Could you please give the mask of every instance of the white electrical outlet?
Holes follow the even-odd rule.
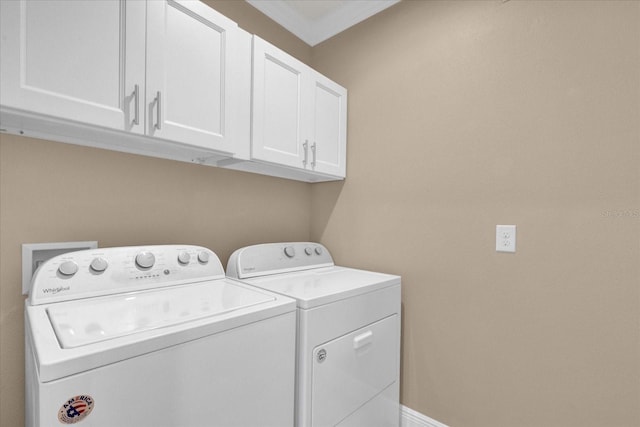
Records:
[[[496,252],[507,252],[516,253],[516,225],[496,225]]]
[[[93,249],[97,248],[97,241],[81,241],[79,242],[67,242],[45,243],[23,244],[22,247],[22,291],[23,295],[28,295],[30,288],[33,274],[42,263],[55,256],[69,252],[87,249]]]

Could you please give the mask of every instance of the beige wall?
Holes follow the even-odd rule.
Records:
[[[181,242],[206,246],[219,254],[225,263],[232,250],[245,245],[269,241],[308,240],[310,231],[310,184],[178,162],[150,158],[8,135],[0,133],[0,427],[19,427],[23,425],[24,401],[23,298],[21,294],[21,243],[96,240],[100,246],[176,243]],[[225,13],[239,15],[235,18],[247,29],[259,33],[274,44],[285,46],[291,54],[308,61],[310,48],[244,2],[223,2]]]
[[[23,420],[23,299],[20,293],[20,244],[27,242],[98,240],[101,246],[182,242],[210,246],[225,260],[235,247],[262,241],[317,239],[328,245],[340,263],[403,275],[403,403],[453,427],[596,427],[640,427],[640,2],[405,1],[311,50],[242,1],[210,1],[211,5],[252,31],[314,66],[349,89],[349,177],[344,183],[306,184],[267,177],[0,134],[0,427],[18,427]],[[518,253],[495,254],[495,224],[518,224]]]
[[[516,1],[405,1],[313,49],[313,66],[349,88],[348,179],[343,183],[313,185],[312,237],[326,244],[340,263],[402,274],[404,318],[402,403],[453,427],[584,427],[588,426],[639,427],[640,419],[640,2]],[[517,224],[517,254],[495,253],[495,224]]]

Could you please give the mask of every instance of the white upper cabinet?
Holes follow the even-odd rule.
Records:
[[[234,95],[231,83],[234,72],[236,24],[199,1],[150,0],[115,0],[31,1],[0,1],[2,12],[2,92],[0,96],[2,107],[100,127],[142,134],[203,149],[232,154],[234,150],[233,127],[235,123],[231,99]]]
[[[233,55],[237,25],[233,22],[201,2],[191,1],[152,0],[147,3],[147,69],[146,96],[147,134],[158,137],[227,152],[233,152],[231,99],[233,95],[230,82],[233,77]]]
[[[312,170],[345,178],[346,170],[346,152],[347,90],[317,72],[312,71],[312,91],[310,135],[310,165]]]
[[[143,127],[135,125],[135,105],[141,103],[134,95],[135,85],[144,85],[145,61],[145,2],[107,1],[20,1],[0,1],[0,28],[2,41],[0,103],[5,106],[34,113],[53,115],[64,119],[116,129],[143,132]],[[145,87],[138,86],[138,97]]]
[[[271,44],[239,28],[237,24],[200,1],[191,0],[0,0],[0,131],[82,145],[242,170],[310,182],[344,179],[346,167],[347,90]]]
[[[347,90],[281,50],[254,35],[253,42],[252,141],[251,159],[306,171],[313,181],[313,174],[344,178],[346,169],[346,144]]]
[[[274,46],[255,36],[253,36],[253,75],[252,158],[297,168],[304,167],[304,152],[305,142],[308,151],[308,143],[305,132],[308,125],[304,102],[307,97],[308,83],[307,66]]]

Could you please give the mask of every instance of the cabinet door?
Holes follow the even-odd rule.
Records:
[[[303,109],[303,101],[307,96],[308,86],[306,82],[309,68],[301,62],[260,38],[253,36],[253,77],[252,158],[272,163],[299,168],[304,168],[307,162],[310,148],[303,133],[308,125]]]
[[[144,126],[136,126],[134,88],[138,84],[138,95],[142,96],[144,82],[145,2],[75,0],[71,1],[0,1],[1,78],[0,103],[5,107],[116,129],[123,129],[142,132]]]
[[[231,133],[231,84],[232,74],[231,53],[234,49],[234,31],[238,29],[235,23],[199,1],[154,0],[148,2],[147,9],[147,100],[146,104],[147,134],[158,137],[195,146],[233,153]]]
[[[312,86],[310,140],[311,154],[311,169],[315,171],[343,177],[346,171],[346,155],[347,93],[346,89],[318,73],[312,70]]]

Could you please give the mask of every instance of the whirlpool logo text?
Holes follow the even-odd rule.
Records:
[[[44,288],[42,289],[43,293],[48,294],[57,294],[57,293],[70,290],[70,286],[65,286],[67,287],[61,286],[54,288]]]

